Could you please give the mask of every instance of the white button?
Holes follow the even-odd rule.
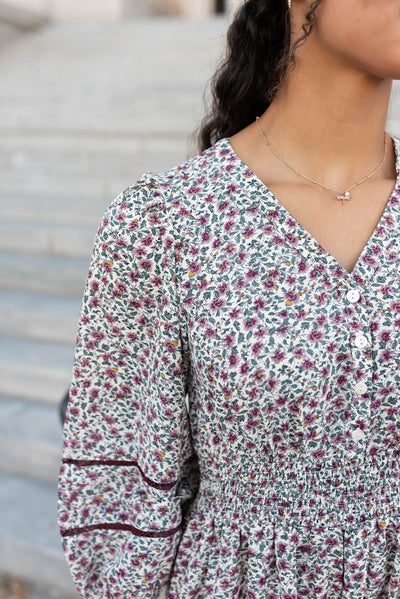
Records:
[[[353,303],[357,302],[360,298],[360,293],[358,290],[354,289],[348,291],[346,296],[348,301],[352,302]]]
[[[367,385],[363,382],[359,381],[354,387],[354,391],[355,391],[357,395],[362,395],[366,393],[367,391]]]
[[[354,342],[357,347],[361,349],[366,347],[369,343],[367,338],[365,336],[361,335],[355,338]]]
[[[365,433],[360,429],[358,428],[353,431],[352,432],[352,437],[354,441],[358,441],[362,439],[365,435]]]

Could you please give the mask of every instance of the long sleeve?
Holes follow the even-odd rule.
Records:
[[[58,515],[63,548],[78,591],[86,599],[157,598],[162,586],[168,581],[181,537],[185,511],[196,493],[198,472],[185,398],[190,386],[190,359],[179,299],[179,262],[172,215],[173,202],[166,202],[154,176],[147,172],[142,178],[117,196],[106,210],[96,235],[82,303],[76,343],[68,409],[64,429],[64,444],[58,491]]]

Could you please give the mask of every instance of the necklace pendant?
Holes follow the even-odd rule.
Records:
[[[345,200],[350,201],[351,197],[350,193],[349,191],[345,191],[343,195],[336,196],[338,200],[342,200],[342,205],[344,205],[345,201]]]

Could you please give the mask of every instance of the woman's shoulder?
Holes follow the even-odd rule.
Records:
[[[153,239],[163,236],[167,228],[183,240],[185,233],[191,235],[193,242],[199,229],[199,223],[206,213],[215,220],[221,218],[219,206],[222,198],[226,196],[226,187],[233,184],[230,174],[230,161],[232,157],[226,138],[222,138],[202,152],[159,173],[149,171],[144,173],[116,196],[111,202],[104,213],[99,230],[108,230],[113,236],[124,234],[131,237],[135,234],[151,233]]]
[[[148,206],[161,205],[177,197],[199,195],[206,192],[210,184],[223,180],[226,174],[225,167],[225,161],[227,154],[227,139],[223,138],[215,142],[212,146],[193,156],[158,173],[150,171],[144,173],[123,191],[128,198],[139,196]]]

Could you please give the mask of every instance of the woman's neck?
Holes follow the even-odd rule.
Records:
[[[288,161],[292,160],[300,171],[312,173],[327,185],[346,186],[348,182],[361,177],[378,165],[383,156],[384,144],[384,131],[393,80],[373,78],[348,65],[341,65],[329,55],[310,47],[308,53],[301,56],[301,61],[289,74],[284,85],[260,120],[261,126],[271,142]],[[388,175],[392,170],[389,159],[386,167]]]

